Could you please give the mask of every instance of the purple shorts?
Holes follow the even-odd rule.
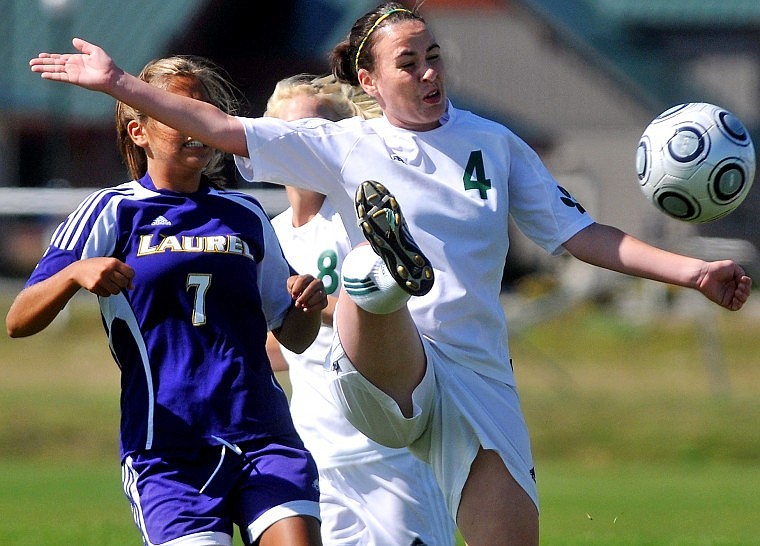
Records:
[[[233,536],[233,524],[238,526],[246,544],[256,541],[267,527],[286,517],[303,515],[319,518],[318,472],[312,456],[303,446],[299,437],[243,442],[237,445],[224,442],[218,446],[186,450],[151,450],[130,455],[122,463],[122,478],[124,491],[131,503],[134,518],[146,544],[159,544],[182,537],[223,536],[223,543]]]

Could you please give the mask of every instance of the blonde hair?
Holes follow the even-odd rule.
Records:
[[[236,115],[241,102],[241,94],[230,81],[226,73],[219,67],[206,58],[193,56],[173,56],[150,61],[137,76],[144,81],[162,89],[168,89],[175,80],[186,78],[198,81],[206,92],[209,102],[228,114]],[[147,171],[147,157],[145,151],[133,142],[128,131],[128,123],[133,120],[144,123],[150,118],[125,103],[117,102],[115,112],[117,141],[121,155],[132,177],[139,180]],[[215,150],[212,158],[202,173],[219,186],[224,184],[223,167],[224,153]]]
[[[281,117],[283,106],[289,100],[298,96],[309,96],[317,99],[333,113],[332,121],[358,116],[367,119],[381,116],[382,112],[377,102],[360,88],[343,83],[337,81],[333,75],[317,77],[309,74],[300,74],[279,81],[268,101],[264,116],[271,117]]]

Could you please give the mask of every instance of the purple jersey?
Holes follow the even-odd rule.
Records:
[[[285,283],[293,271],[283,255],[268,217],[254,198],[238,192],[216,190],[203,183],[199,191],[189,194],[156,189],[148,175],[139,180],[93,193],[58,227],[46,252],[26,285],[44,280],[77,260],[105,256],[116,257],[135,269],[134,289],[98,300],[112,355],[121,370],[121,456],[148,449],[180,449],[219,444],[215,437],[234,443],[294,433],[286,396],[274,378],[265,351],[266,331],[279,327],[292,302]]]

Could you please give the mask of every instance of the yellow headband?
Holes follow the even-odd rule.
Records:
[[[358,76],[358,68],[359,58],[363,48],[368,39],[375,29],[387,18],[391,15],[398,12],[405,12],[413,14],[410,10],[402,8],[399,8],[390,10],[378,18],[369,30],[365,36],[360,43],[356,53],[355,62],[355,69]]]

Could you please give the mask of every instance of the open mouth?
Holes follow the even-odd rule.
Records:
[[[436,89],[427,94],[422,98],[426,102],[437,102],[440,98],[440,91]]]
[[[203,143],[197,140],[190,140],[183,144],[183,147],[190,148],[204,148],[205,146]]]

